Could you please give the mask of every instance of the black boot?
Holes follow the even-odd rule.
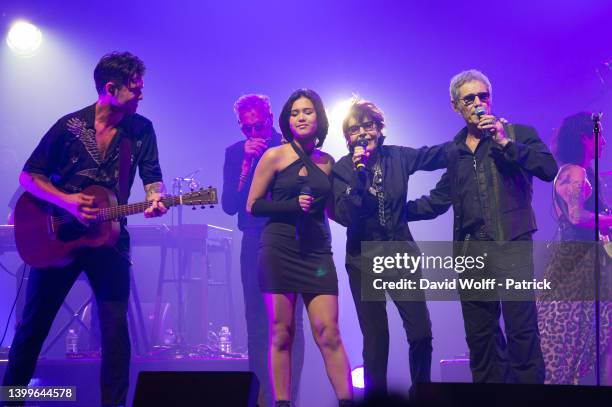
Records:
[[[340,399],[342,400],[338,400],[338,406],[341,407],[351,407],[355,406],[355,404],[353,400],[345,399]]]
[[[277,407],[291,407],[291,402],[287,400],[276,400],[274,406]]]

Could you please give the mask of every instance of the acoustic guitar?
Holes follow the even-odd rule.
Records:
[[[72,262],[80,249],[91,247],[113,246],[117,241],[120,231],[120,220],[127,216],[144,212],[151,204],[146,201],[137,203],[118,205],[116,196],[112,191],[102,186],[95,185],[84,189],[82,193],[94,196],[95,206],[100,209],[96,219],[85,225],[64,209],[36,197],[27,191],[18,200],[15,209],[15,240],[18,252],[25,263],[35,268],[54,267],[62,267]],[[217,189],[209,187],[181,195],[164,197],[160,200],[166,208],[179,205],[201,206],[218,204]]]

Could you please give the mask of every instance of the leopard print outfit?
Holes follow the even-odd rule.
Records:
[[[545,359],[546,371],[545,382],[549,384],[578,384],[580,379],[593,370],[595,366],[595,287],[594,271],[595,247],[591,230],[574,226],[568,221],[566,205],[557,194],[557,189],[553,187],[553,198],[562,211],[558,218],[561,241],[552,244],[551,259],[544,272],[544,278],[551,282],[552,290],[540,292],[537,299],[538,319],[542,351]],[[604,352],[609,348],[611,338],[612,302],[610,276],[612,272],[612,264],[602,249],[600,255],[600,328],[601,367],[606,356]],[[592,211],[594,207],[594,199],[592,195],[585,203],[585,208]],[[564,171],[565,166],[560,169],[559,174]]]

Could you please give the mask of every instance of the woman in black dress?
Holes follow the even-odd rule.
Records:
[[[292,94],[284,106],[278,122],[284,137],[289,143],[267,150],[257,166],[247,202],[247,211],[256,216],[265,216],[270,218],[262,234],[258,259],[260,285],[265,298],[270,324],[270,356],[272,384],[277,406],[289,405],[291,347],[294,331],[295,295],[302,294],[307,309],[314,337],[323,357],[328,376],[341,405],[349,405],[352,398],[349,361],[342,343],[338,326],[337,277],[332,257],[330,231],[325,210],[331,206],[331,184],[329,178],[334,161],[332,157],[320,150],[328,130],[328,120],[320,97],[313,90],[301,89]]]

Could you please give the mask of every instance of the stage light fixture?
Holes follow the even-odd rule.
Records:
[[[358,366],[351,371],[352,383],[354,388],[363,389],[364,389],[365,385],[364,380],[364,371],[363,366]]]
[[[33,56],[40,47],[42,40],[42,32],[34,25],[25,21],[16,21],[11,27],[8,33],[6,41],[9,48],[19,56],[26,57]]]

